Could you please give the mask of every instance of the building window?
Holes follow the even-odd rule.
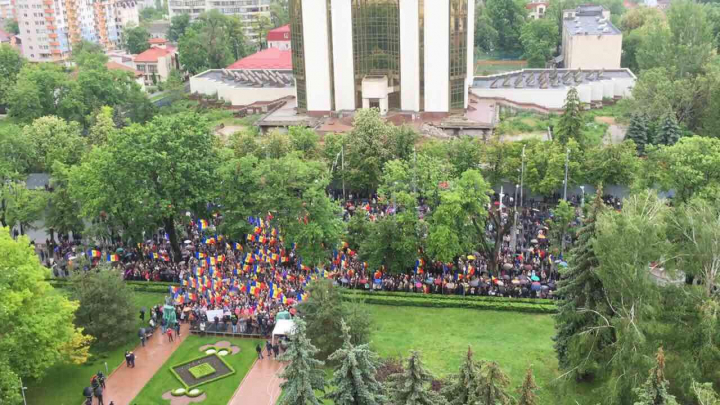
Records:
[[[292,45],[292,49],[291,53],[292,57],[293,73],[295,77],[297,97],[297,108],[302,111],[307,109],[306,77],[305,72],[304,47],[303,33],[302,29],[303,25],[302,16],[302,0],[289,0],[289,9],[291,32],[293,32],[291,41]]]
[[[449,45],[449,57],[450,109],[462,109],[465,105],[465,83],[467,76],[467,34],[468,0],[450,0],[450,22]]]

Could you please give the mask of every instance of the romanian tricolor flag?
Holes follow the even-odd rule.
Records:
[[[232,244],[232,248],[235,250],[237,250],[242,251],[243,249],[242,245],[239,243],[235,242]]]
[[[202,231],[206,229],[209,225],[208,221],[204,219],[200,219],[199,221],[198,219],[198,230],[202,232]]]
[[[253,234],[248,234],[247,237],[247,241],[250,241],[251,242],[255,240],[255,235]]]
[[[159,257],[158,253],[153,252],[148,256],[152,259],[156,259],[155,260],[159,259]]]
[[[305,300],[307,295],[306,293],[299,293],[298,292],[297,297],[298,302],[301,302]]]
[[[188,287],[189,285],[189,283],[187,279],[183,279],[185,280],[182,280],[182,284],[184,287]]]
[[[101,252],[97,250],[93,249],[89,250],[88,251],[88,257],[93,258],[100,258],[101,256]]]
[[[207,257],[207,255],[205,253],[201,252],[196,252],[195,257],[198,259],[203,259]]]
[[[171,286],[170,285],[169,290],[170,294],[174,296],[179,290],[179,287]]]
[[[190,300],[193,301],[197,301],[198,299],[198,297],[196,293],[190,293],[189,296]]]
[[[118,262],[119,260],[119,255],[115,254],[108,254],[106,257],[106,261],[109,262]]]

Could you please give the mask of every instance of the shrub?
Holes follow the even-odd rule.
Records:
[[[377,370],[376,374],[376,378],[378,382],[383,383],[388,380],[389,377],[394,374],[401,374],[404,370],[403,364],[401,359],[395,357],[391,357],[383,360]]]
[[[189,390],[186,395],[192,398],[197,397],[203,394],[203,391],[197,388],[196,388]]]
[[[510,298],[494,301],[479,300],[470,298],[461,300],[436,298],[436,296],[424,296],[421,294],[415,294],[419,297],[409,297],[385,295],[377,294],[378,295],[364,297],[366,303],[380,305],[429,307],[444,308],[461,308],[486,310],[509,311],[532,313],[542,313],[551,314],[557,312],[557,306],[553,304],[530,303],[524,302],[517,302]],[[343,299],[348,299],[348,295],[343,295]]]

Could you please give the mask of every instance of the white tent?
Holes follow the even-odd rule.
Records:
[[[275,344],[276,340],[276,336],[286,336],[293,333],[295,326],[294,320],[281,319],[276,321],[277,322],[272,333],[272,343]]]

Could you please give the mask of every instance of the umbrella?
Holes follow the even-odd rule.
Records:
[[[516,279],[514,279],[510,282],[515,285],[520,284],[520,280]]]
[[[532,276],[531,279],[533,282],[537,282],[541,279],[537,276]]]
[[[543,234],[540,234],[536,237],[540,239],[544,239],[547,237]]]
[[[563,261],[564,262],[560,262],[559,265],[561,267],[567,267],[568,265],[568,263]]]
[[[184,242],[185,244],[189,244],[192,242],[189,240],[185,240]]]
[[[504,265],[503,263],[503,269],[505,270],[509,270],[513,268],[513,265],[509,263],[505,263]]]
[[[120,247],[121,248],[117,248],[116,250],[116,253],[123,253],[124,251],[124,249]]]
[[[510,280],[510,279],[509,275],[505,275],[501,277],[503,278],[501,279],[506,280]]]
[[[140,328],[138,332],[138,337],[141,337],[145,335],[145,330],[144,328]]]
[[[290,314],[295,315],[296,313],[296,309],[294,308],[292,308],[289,310]]]
[[[495,201],[494,204],[494,205],[499,206],[500,204],[500,202],[499,201]]]
[[[531,289],[533,291],[539,291],[541,290],[541,286],[539,282],[534,282],[533,284],[532,282]]]
[[[548,291],[550,288],[546,285],[542,285],[541,288],[542,291]]]
[[[503,285],[504,287],[504,283],[503,282],[498,280],[496,283],[497,285],[502,287]]]
[[[538,242],[538,240],[536,239],[531,239],[530,243],[531,242],[533,244],[537,244]]]
[[[526,270],[528,271],[532,270],[532,265],[528,264],[526,264],[525,267]]]
[[[93,391],[91,387],[85,387],[83,390],[83,396],[87,398],[88,397],[92,397],[93,393]]]
[[[475,260],[477,258],[473,255],[469,255],[468,254],[467,259],[471,260]]]

